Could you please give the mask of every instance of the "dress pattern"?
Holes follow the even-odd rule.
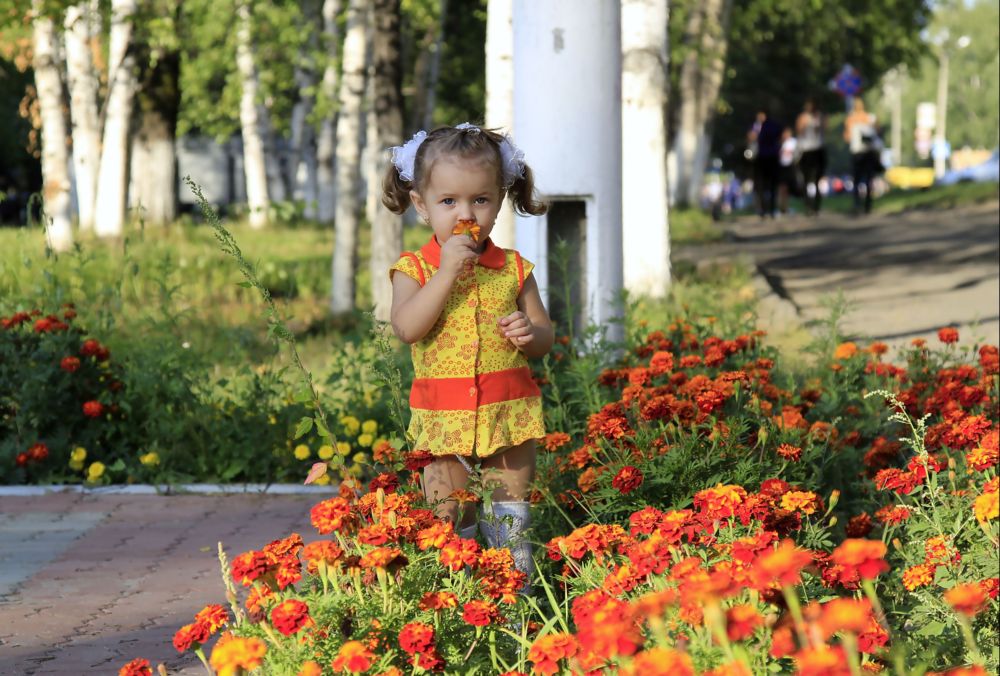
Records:
[[[526,358],[503,334],[499,326],[499,319],[517,310],[517,300],[524,280],[535,267],[514,251],[501,249],[489,240],[476,265],[456,280],[440,317],[426,336],[411,346],[415,375],[410,397],[411,419],[408,431],[415,449],[425,449],[436,455],[489,456],[507,447],[544,436],[540,390],[531,377]],[[418,252],[404,252],[388,273],[402,272],[423,285],[437,272],[440,264],[440,246],[433,236]]]

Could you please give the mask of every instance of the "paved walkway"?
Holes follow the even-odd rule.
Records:
[[[196,657],[179,655],[171,645],[173,634],[207,603],[226,603],[217,556],[217,542],[222,541],[229,557],[297,531],[307,542],[319,538],[309,523],[308,511],[321,497],[300,495],[162,496],[127,496],[54,493],[35,497],[0,497],[0,674],[7,676],[62,674],[75,676],[113,674],[134,656],[165,663],[171,676],[205,674]]]
[[[821,301],[840,288],[854,307],[841,326],[847,334],[903,345],[916,337],[933,338],[940,326],[958,326],[964,343],[977,334],[992,344],[1000,343],[1000,202],[993,202],[947,210],[929,210],[854,218],[840,214],[824,214],[814,219],[796,215],[776,220],[742,219],[726,225],[727,241],[712,245],[678,248],[674,259],[698,262],[741,256],[749,256],[773,292],[790,304],[794,316],[805,323],[829,316]]]

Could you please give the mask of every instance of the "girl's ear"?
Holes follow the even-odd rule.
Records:
[[[416,190],[411,190],[409,193],[412,204],[419,215],[422,219],[426,219],[428,216],[427,208],[420,194]]]

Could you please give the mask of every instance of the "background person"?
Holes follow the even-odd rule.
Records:
[[[826,165],[825,134],[825,117],[816,107],[813,99],[807,99],[796,121],[796,132],[798,144],[799,160],[798,165],[802,176],[807,214],[814,215],[820,212],[822,192],[820,188],[820,181],[825,173]]]

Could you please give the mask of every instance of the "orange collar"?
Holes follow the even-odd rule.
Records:
[[[497,246],[488,238],[483,252],[478,259],[478,264],[489,268],[498,269],[502,269],[506,262],[506,254],[505,250]],[[440,256],[441,246],[437,241],[435,236],[432,235],[428,243],[421,247],[420,251],[426,261],[431,265],[437,268],[440,268]]]

